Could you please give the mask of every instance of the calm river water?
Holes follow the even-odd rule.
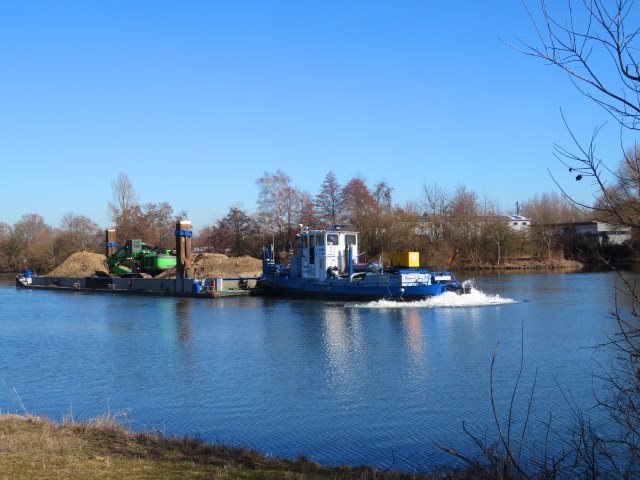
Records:
[[[615,332],[615,322],[606,314],[614,305],[615,273],[580,273],[576,274],[511,274],[476,276],[476,287],[471,295],[446,297],[409,304],[381,302],[359,304],[263,298],[204,300],[18,290],[9,284],[0,287],[0,411],[85,419],[116,412],[131,428],[191,436],[254,448],[270,454],[294,458],[300,454],[326,464],[366,464],[410,470],[423,470],[452,461],[437,445],[472,452],[472,440],[464,433],[462,422],[474,433],[496,438],[489,396],[489,374],[493,351],[499,343],[493,384],[499,415],[506,417],[522,354],[525,368],[516,397],[513,428],[519,435],[534,382],[533,405],[527,436],[539,450],[550,416],[553,430],[561,435],[573,424],[569,399],[597,421],[605,421],[597,410],[591,409],[598,383],[593,376],[603,358],[591,348]],[[561,440],[552,435],[552,448],[561,448]]]

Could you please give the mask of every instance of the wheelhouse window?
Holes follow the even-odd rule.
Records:
[[[338,235],[336,234],[327,234],[327,244],[330,245],[338,245]]]
[[[324,234],[320,234],[322,235],[316,235],[315,240],[315,245],[318,246],[323,246],[324,244]]]
[[[302,248],[307,249],[309,245],[308,238],[309,237],[305,235],[303,236],[302,237]]]
[[[352,245],[356,245],[357,241],[357,236],[353,234],[346,234],[345,237],[345,243],[347,246]]]

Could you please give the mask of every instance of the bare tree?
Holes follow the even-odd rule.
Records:
[[[352,179],[343,187],[342,194],[344,199],[345,215],[351,225],[352,225],[361,233],[360,238],[360,243],[361,251],[373,255],[378,255],[380,252],[380,243],[377,237],[379,233],[379,225],[378,204],[366,184],[363,178],[357,177]]]
[[[0,222],[0,272],[4,272],[8,271],[13,268],[10,260],[9,251],[10,241],[12,230],[11,226],[5,222]]]
[[[330,170],[325,177],[321,186],[320,192],[315,196],[315,203],[320,220],[330,224],[336,224],[340,223],[342,214],[344,209],[344,198],[342,192],[342,188],[337,179],[334,173]]]
[[[479,212],[481,219],[481,241],[480,250],[483,261],[489,261],[493,264],[493,253],[495,247],[495,264],[500,267],[503,255],[510,240],[514,233],[508,223],[508,217],[501,215],[497,202],[488,198],[485,194],[479,204]]]
[[[625,144],[625,134],[633,138],[640,129],[640,60],[638,56],[640,41],[637,10],[632,0],[595,0],[567,1],[563,10],[557,10],[563,4],[555,3],[553,12],[545,1],[541,0],[540,9],[529,13],[538,34],[538,43],[520,42],[520,50],[560,69],[568,75],[575,87],[591,101],[603,108],[617,123],[621,130],[621,144]],[[594,466],[600,461],[609,466],[603,476],[615,476],[619,478],[636,478],[640,473],[640,340],[639,313],[636,308],[639,300],[634,281],[628,281],[624,275],[619,275],[623,287],[618,292],[630,297],[629,308],[621,308],[617,302],[613,314],[619,325],[619,336],[612,338],[609,344],[618,360],[604,377],[610,388],[608,397],[599,400],[619,428],[619,436],[606,438],[588,429],[589,435],[580,435],[579,452]],[[640,196],[637,188],[640,171],[636,146],[629,150],[623,148],[622,163],[617,170],[609,165],[596,154],[596,139],[602,127],[596,127],[589,141],[581,141],[569,130],[575,143],[571,149],[555,146],[556,155],[577,181],[587,178],[592,181],[597,200],[594,205],[586,205],[571,199],[574,203],[591,209],[598,214],[639,231],[640,227]]]
[[[611,182],[603,186],[602,190],[597,196],[593,209],[597,214],[598,218],[613,224],[635,227],[640,224],[640,148],[636,146],[625,151]]]
[[[449,223],[450,231],[449,236],[453,240],[454,246],[467,256],[472,265],[479,266],[480,261],[479,252],[479,238],[480,228],[478,220],[479,206],[477,194],[462,185],[458,185],[451,201],[450,210]]]
[[[383,180],[376,184],[373,196],[376,200],[379,206],[382,211],[381,213],[387,213],[391,212],[392,206],[392,194],[393,188],[387,182]]]
[[[636,130],[640,127],[640,66],[638,62],[639,29],[630,23],[637,20],[633,1],[625,0],[608,1],[602,0],[591,0],[567,1],[564,5],[557,1],[553,6],[558,9],[564,6],[562,11],[551,12],[547,3],[542,0],[540,12],[528,11],[537,31],[539,43],[520,41],[520,51],[558,67],[568,74],[576,88],[588,98],[602,107],[614,117],[623,127]]]
[[[448,212],[451,202],[448,194],[440,187],[435,183],[431,185],[423,185],[423,191],[422,206],[424,210],[424,229],[434,247],[438,249],[444,241],[444,233]]]
[[[184,211],[175,214],[172,206],[168,202],[164,201],[157,204],[153,203],[146,203],[140,209],[140,215],[137,221],[140,223],[140,228],[134,230],[141,231],[140,235],[147,243],[162,247],[169,247],[174,245],[174,234],[176,221],[187,219],[187,213]]]
[[[522,205],[522,210],[524,214],[532,220],[531,235],[540,257],[544,256],[550,260],[555,249],[561,246],[559,235],[556,230],[555,225],[559,223],[569,222],[575,219],[578,215],[577,211],[567,199],[555,192],[550,193],[544,193],[536,196]]]
[[[37,214],[24,214],[19,221],[14,224],[10,239],[10,249],[13,265],[20,269],[28,267],[40,270],[48,270],[55,266],[55,261],[50,254],[50,245],[52,242],[52,228],[45,223],[43,217]]]
[[[214,246],[217,250],[225,252],[229,251],[232,255],[236,256],[251,253],[251,249],[247,243],[248,237],[255,231],[256,225],[254,219],[245,212],[238,206],[231,206],[226,216],[219,220],[216,226],[208,228],[208,244]]]
[[[526,54],[540,59],[559,68],[567,74],[576,88],[590,100],[600,106],[616,120],[623,132],[637,132],[640,128],[640,65],[638,55],[640,29],[633,23],[636,19],[633,1],[619,0],[612,2],[593,0],[567,1],[564,9],[559,10],[563,4],[557,3],[552,6],[557,10],[552,11],[545,1],[541,0],[539,12],[528,11],[538,35],[538,44],[522,41],[516,48]],[[640,170],[635,147],[624,152],[621,167],[617,171],[597,156],[596,141],[602,127],[595,127],[591,138],[585,143],[575,137],[567,125],[575,145],[570,149],[555,144],[555,154],[568,169],[572,177],[579,181],[589,177],[595,185],[597,201],[591,205],[581,203],[567,195],[576,205],[586,208],[614,223],[635,227],[640,219],[640,209],[635,201],[629,201],[627,186],[639,180]]]
[[[62,217],[59,230],[64,242],[70,253],[87,250],[94,251],[100,246],[101,232],[97,224],[85,215],[74,215],[72,211]]]
[[[126,212],[135,205],[137,205],[137,197],[132,184],[128,176],[121,172],[116,179],[114,179],[111,183],[113,197],[116,203],[115,204],[120,212]]]
[[[108,208],[118,234],[119,238],[124,239],[134,238],[139,235],[141,211],[137,200],[137,196],[131,182],[126,174],[121,172],[116,179],[111,182],[112,192],[114,202],[108,202]]]
[[[300,192],[299,201],[299,223],[310,227],[319,228],[324,226],[319,214],[318,213],[317,204],[312,195],[307,192]],[[325,216],[325,223],[329,223],[335,224],[335,222],[330,221],[326,222],[327,218]]]
[[[363,178],[357,177],[352,179],[343,187],[342,194],[344,201],[345,212],[349,217],[350,221],[357,226],[364,221],[366,217],[375,213],[376,207],[376,201],[366,184]]]
[[[385,251],[390,252],[399,252],[416,251],[420,252],[421,258],[421,262],[426,263],[428,258],[428,251],[423,232],[423,220],[420,207],[414,203],[409,202],[403,207],[396,207],[389,213],[388,218],[392,221],[386,222],[387,233],[385,236]]]
[[[279,169],[274,173],[269,173],[265,172],[256,182],[260,189],[258,200],[259,209],[269,224],[269,230],[273,231],[278,234],[279,244],[277,247],[281,250],[286,250],[290,244],[293,228],[299,216],[300,196],[300,191],[291,185],[291,178]]]

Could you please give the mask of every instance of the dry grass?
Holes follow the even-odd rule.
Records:
[[[350,479],[355,480],[428,478],[399,473],[381,473],[367,467],[351,468],[345,467],[333,468],[323,467],[302,457],[294,462],[265,456],[251,450],[210,444],[200,440],[184,438],[167,438],[157,434],[130,432],[120,424],[115,416],[108,415],[87,423],[66,422],[59,424],[43,418],[28,416],[4,415],[0,417],[0,478],[35,479],[59,478],[72,479],[153,479],[192,478],[225,479],[294,479],[303,480],[326,479]]]

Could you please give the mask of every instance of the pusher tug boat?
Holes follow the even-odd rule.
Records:
[[[260,283],[265,293],[281,294],[309,298],[372,300],[386,299],[402,301],[407,300],[417,300],[440,295],[447,292],[469,293],[471,288],[462,286],[450,271],[434,271],[419,267],[419,252],[411,252],[390,254],[391,266],[383,267],[379,262],[363,264],[355,262],[359,258],[358,249],[358,232],[345,230],[339,225],[333,225],[324,230],[303,229],[298,236],[299,244],[294,250],[289,267],[275,262],[273,245],[264,249],[262,274],[260,278]]]

